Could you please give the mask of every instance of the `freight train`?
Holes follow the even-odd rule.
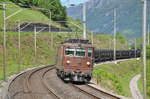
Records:
[[[95,63],[103,62],[106,61],[110,61],[114,60],[114,50],[95,50],[94,52],[95,56],[94,54]],[[116,60],[123,59],[136,58],[140,57],[141,53],[141,51],[139,50],[116,50]]]
[[[94,63],[104,62],[105,61],[109,61],[113,60],[113,50],[96,50],[89,41],[90,40],[78,39],[70,39],[61,43],[61,45],[58,49],[58,57],[56,66],[57,72],[58,77],[65,81],[82,82],[88,82],[91,80],[92,76],[92,72]],[[135,58],[140,57],[140,50],[117,50],[116,53],[116,59],[122,59]]]

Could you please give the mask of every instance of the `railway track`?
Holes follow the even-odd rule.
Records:
[[[8,91],[8,98],[11,99],[45,99],[50,98],[57,99],[59,99],[55,97],[57,96],[53,94],[55,93],[51,93],[47,90],[45,90],[44,83],[42,79],[42,75],[46,70],[50,70],[49,71],[55,68],[54,66],[46,66],[44,67],[43,67],[31,70],[28,71],[20,74],[12,80],[9,86]],[[47,98],[44,98],[45,97]]]
[[[95,89],[94,90],[98,92],[96,93],[102,93],[104,95],[102,96],[100,97],[108,97],[106,98],[110,97],[110,99],[120,99],[120,97],[114,95],[101,90],[94,87],[88,84],[86,85],[84,85],[91,89]]]
[[[91,99],[120,99],[120,98],[111,94],[110,94],[98,89],[87,84],[85,85],[81,85],[69,84],[72,86],[78,89],[82,92],[87,94],[88,95],[94,97]]]
[[[53,66],[44,66],[46,67],[42,67],[27,71],[18,75],[17,77],[13,79],[9,86],[8,93],[8,99],[120,99],[120,98],[99,90],[95,88],[88,85],[78,85],[69,83],[65,83],[57,77],[55,67]]]
[[[78,85],[70,84],[72,86],[76,89],[77,89],[81,92],[87,95],[93,99],[102,99],[102,98],[92,94],[83,89],[82,89],[79,87],[76,86]]]
[[[28,75],[27,78],[26,82],[27,86],[27,89],[30,94],[28,94],[32,97],[29,99],[38,99],[43,98],[41,99],[48,98],[54,98],[54,99],[57,97],[54,97],[53,93],[48,93],[48,90],[45,90],[44,83],[43,82],[45,81],[42,80],[42,76],[45,71],[54,69],[54,66],[48,67],[50,66],[39,69],[35,70]]]

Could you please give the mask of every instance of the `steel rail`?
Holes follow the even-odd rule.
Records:
[[[32,92],[30,84],[30,78],[33,77],[31,76],[37,72],[46,68],[48,68],[52,66],[55,66],[53,65],[49,65],[51,66],[47,66],[36,69],[32,71],[31,72],[28,76],[27,75],[25,82],[26,80],[25,84],[26,82],[27,87],[27,91],[28,93],[32,93]],[[31,94],[30,94],[33,99],[36,99],[35,95]]]
[[[93,98],[94,99],[103,99],[99,97],[88,92],[80,88],[74,84],[69,84],[69,85],[74,87],[74,88],[87,95]]]
[[[17,96],[19,93],[31,93],[31,91],[30,91],[30,84],[28,83],[29,77],[31,77],[33,73],[34,74],[36,72],[40,70],[42,70],[46,68],[49,68],[50,66],[53,66],[54,67],[54,65],[50,65],[50,66],[44,66],[45,67],[35,68],[36,69],[30,70],[30,71],[25,71],[25,72],[23,72],[17,75],[14,79],[10,81],[10,83],[8,87],[8,90],[7,91],[8,91],[7,97],[8,97],[8,99],[11,99],[13,97]],[[20,76],[22,76],[22,75],[26,75],[26,73],[31,72],[29,74],[27,74],[28,76],[24,79],[24,85],[23,85],[23,89],[22,89],[14,93],[14,94],[11,94],[10,90],[12,85],[13,86],[13,83],[18,79],[20,79]],[[26,90],[24,90],[25,88]],[[26,85],[28,85],[26,86]],[[51,67],[52,68],[52,67]],[[26,88],[27,87],[27,88]]]
[[[9,85],[8,88],[7,93],[8,91],[7,97],[10,99],[12,99],[8,97],[14,97],[15,96],[22,91],[24,90],[19,91],[12,95],[10,93],[10,89],[12,85],[18,78],[28,72],[26,70],[25,72],[18,74],[15,78],[11,80]]]
[[[120,99],[121,98],[116,96],[112,94],[111,94],[99,89],[92,86],[88,84],[86,86],[95,90],[101,92],[105,94],[116,98],[116,99]]]
[[[44,86],[50,94],[51,94],[57,99],[61,99],[61,97],[57,95],[56,94],[52,88],[51,89],[49,85],[48,87],[48,83],[47,85],[45,77],[46,73],[55,68],[54,66],[53,68],[51,68],[45,71],[42,76],[41,79]]]

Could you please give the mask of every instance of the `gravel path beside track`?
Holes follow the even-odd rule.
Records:
[[[139,90],[138,85],[138,80],[140,79],[141,75],[139,74],[135,76],[134,76],[130,82],[130,88],[132,95],[133,99],[143,99],[143,98]]]

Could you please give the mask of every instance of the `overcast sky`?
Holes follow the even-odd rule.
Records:
[[[62,4],[68,6],[69,3],[72,4],[77,4],[75,5],[86,2],[87,1],[89,0],[61,0]],[[69,1],[70,2],[68,2],[68,1]]]

